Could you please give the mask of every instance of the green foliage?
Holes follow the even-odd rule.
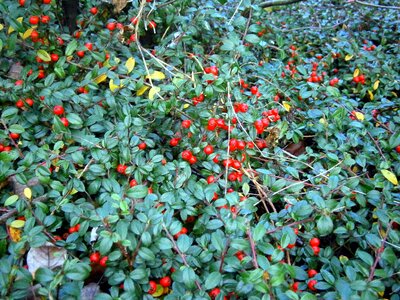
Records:
[[[61,8],[54,2],[30,1],[2,0],[0,4],[0,104],[1,108],[0,155],[0,242],[0,298],[23,299],[32,293],[43,298],[76,299],[94,283],[100,287],[96,299],[224,299],[398,299],[399,288],[400,196],[397,179],[400,173],[400,153],[398,12],[337,1],[308,1],[293,5],[263,9],[254,1],[131,1],[119,15],[101,1],[85,1],[78,19],[78,31],[71,36],[59,23],[62,18]],[[33,269],[29,258],[34,249],[45,263]],[[171,276],[172,286],[162,287],[159,280]],[[30,16],[41,16],[38,26],[29,23]],[[154,294],[148,293],[153,281],[157,283]],[[313,268],[318,273],[311,279],[307,272]],[[98,7],[97,15],[88,12],[93,5]],[[117,23],[115,31],[106,28],[111,22]],[[50,22],[43,22],[43,16],[50,16]],[[313,289],[309,283],[312,279],[317,281]],[[379,2],[390,6],[390,1]]]

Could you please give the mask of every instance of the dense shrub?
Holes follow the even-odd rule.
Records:
[[[70,34],[61,26],[62,12],[58,3],[38,0],[4,0],[0,2],[1,44],[0,99],[1,111],[0,152],[1,256],[0,292],[2,298],[23,299],[33,294],[44,299],[77,299],[84,293],[90,300],[97,292],[96,299],[192,299],[399,299],[399,189],[396,175],[400,174],[399,59],[399,11],[339,1],[307,1],[294,5],[269,7],[249,1],[134,1],[113,11],[111,5],[94,1],[84,1],[75,32]]]

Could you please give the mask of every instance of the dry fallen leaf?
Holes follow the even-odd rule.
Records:
[[[45,245],[37,248],[31,248],[28,252],[27,257],[27,261],[28,269],[34,277],[34,274],[38,268],[46,268],[53,269],[63,265],[67,257],[67,251],[64,249],[56,246],[48,242]]]
[[[87,284],[89,285],[84,286],[81,292],[81,300],[94,300],[97,294],[99,293],[100,289],[98,284],[94,283]]]

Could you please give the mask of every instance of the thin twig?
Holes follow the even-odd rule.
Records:
[[[355,1],[351,1],[351,2],[355,2],[357,4],[371,7],[378,8],[387,9],[391,9],[400,10],[400,7],[396,6],[387,6],[375,4],[365,2],[356,0]]]
[[[263,8],[275,6],[286,5],[294,4],[299,2],[306,1],[304,0],[289,0],[287,1],[268,1],[260,3],[259,6]]]
[[[255,243],[252,237],[251,231],[249,227],[247,230],[247,234],[250,244],[252,253],[252,257],[253,265],[255,269],[258,269],[259,266],[258,266],[256,250]]]
[[[375,260],[372,266],[371,267],[369,276],[367,281],[369,282],[373,279],[377,265],[380,259],[388,236],[393,224],[393,220],[389,223],[384,237],[382,241],[381,242],[381,247],[376,250],[376,255]]]
[[[286,227],[292,227],[300,224],[307,223],[313,221],[314,221],[314,217],[312,217],[298,221],[290,223],[285,225],[279,226],[266,232],[267,235],[270,234],[274,233],[281,230],[282,229]]]
[[[181,258],[183,263],[186,267],[190,268],[190,266],[187,261],[186,258],[185,254],[180,251],[173,237],[164,224],[163,223],[163,228],[167,236],[172,243],[173,245],[174,250],[176,251]],[[201,285],[200,284],[196,279],[195,282],[195,283],[197,287],[200,291],[203,290]]]

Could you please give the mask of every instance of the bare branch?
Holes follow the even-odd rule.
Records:
[[[378,8],[387,9],[391,9],[400,10],[400,7],[398,6],[387,6],[374,4],[361,1],[355,0],[350,2],[355,2],[357,4],[371,7]]]
[[[306,0],[288,0],[286,1],[268,1],[260,3],[260,5],[259,6],[263,8],[275,6],[284,5],[288,5],[304,1]]]

